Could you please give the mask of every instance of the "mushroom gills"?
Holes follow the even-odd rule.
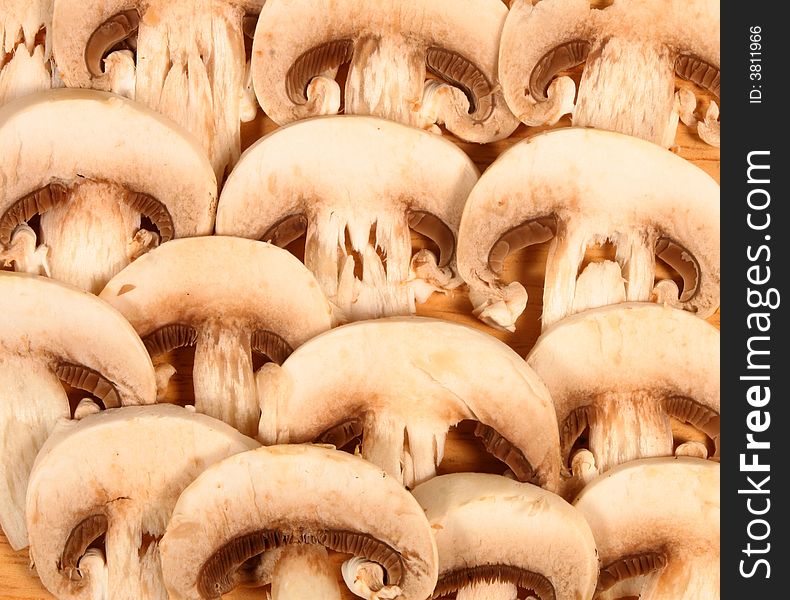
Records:
[[[539,486],[545,483],[540,478],[521,450],[517,448],[510,442],[503,437],[491,427],[478,422],[473,434],[480,439],[487,451],[507,465],[513,472],[519,481],[532,483]]]
[[[300,55],[288,70],[285,80],[286,89],[289,99],[296,104],[305,104],[309,101],[308,96],[308,87],[314,78],[330,74],[333,78],[336,71],[340,66],[350,61],[353,55],[353,41],[348,39],[341,39],[327,42],[311,49]]]
[[[641,578],[648,574],[662,570],[666,567],[668,561],[664,553],[654,552],[648,552],[641,554],[622,558],[604,567],[600,570],[598,583],[596,591],[596,598],[601,597],[609,598],[606,592],[614,591],[616,587],[623,587],[623,583],[630,579]],[[630,590],[644,583],[644,581],[625,583]],[[620,592],[611,598],[620,598]]]
[[[81,365],[65,362],[60,362],[55,370],[57,377],[71,387],[86,391],[102,401],[105,408],[111,408],[120,406],[120,400],[116,389],[113,383],[94,370]]]
[[[104,74],[103,62],[111,52],[122,50],[136,50],[136,36],[140,20],[140,15],[136,9],[130,9],[118,13],[110,17],[93,32],[88,40],[85,50],[85,63],[92,76],[98,77]]]
[[[395,585],[400,581],[403,571],[402,560],[395,549],[369,535],[360,532],[318,529],[311,531],[307,528],[298,530],[280,528],[255,531],[235,538],[220,548],[203,564],[198,575],[198,591],[203,598],[210,599],[218,598],[223,594],[228,593],[241,582],[245,573],[250,574],[249,570],[239,570],[252,558],[275,549],[296,545],[310,545],[322,547],[338,552],[366,558],[381,565],[385,569],[387,583]],[[288,560],[287,556],[281,556],[278,560]]]
[[[656,242],[655,253],[658,258],[680,275],[683,285],[677,298],[673,298],[672,304],[686,302],[693,298],[698,288],[701,270],[697,260],[679,243],[666,238],[661,238]]]
[[[587,60],[591,45],[586,39],[576,39],[564,43],[554,48],[544,55],[537,63],[530,74],[528,91],[531,96],[540,102],[548,100],[547,90],[553,78],[563,71],[574,68]]]
[[[58,570],[67,578],[73,581],[79,581],[83,577],[79,569],[80,560],[86,553],[91,545],[105,535],[108,529],[108,517],[103,514],[94,514],[86,517],[72,528],[63,548],[58,566]]]
[[[556,600],[554,587],[550,580],[541,574],[509,565],[497,564],[471,567],[441,574],[432,597],[438,599],[456,594],[456,598],[466,600],[515,600],[517,589],[525,590],[540,600]]]
[[[709,63],[693,55],[687,54],[680,54],[675,61],[675,72],[680,78],[693,82],[717,97],[720,97],[720,68]]]
[[[478,120],[483,120],[489,117],[493,111],[493,87],[481,70],[474,65],[469,59],[455,52],[439,47],[431,47],[427,49],[426,60],[427,70],[443,82],[461,90],[466,97],[469,103],[468,113]]]

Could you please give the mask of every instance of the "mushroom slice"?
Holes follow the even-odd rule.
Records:
[[[257,143],[247,151],[224,185],[218,210],[216,232],[222,235],[236,235],[286,245],[306,232],[304,263],[315,275],[326,295],[339,310],[339,320],[356,320],[414,313],[416,295],[421,296],[423,287],[442,290],[461,284],[455,273],[455,241],[465,200],[479,175],[472,161],[452,142],[419,130],[374,117],[340,116],[314,119],[279,129]],[[439,247],[440,257],[425,249],[412,259],[410,228],[431,237]]]
[[[345,114],[374,115],[436,132],[438,122],[463,140],[482,143],[506,138],[519,124],[507,107],[496,79],[499,38],[508,10],[500,0],[383,0],[375,2],[364,0],[268,0],[261,11],[253,42],[252,75],[255,92],[264,111],[278,124],[339,111],[341,89],[335,78],[341,65],[348,64],[343,107]]]
[[[89,294],[50,279],[2,271],[0,275],[0,425],[0,446],[2,453],[0,464],[0,523],[12,547],[17,550],[27,546],[24,510],[28,477],[37,453],[59,419],[70,418],[69,401],[61,381],[93,394],[108,407],[133,404],[147,404],[155,402],[156,392],[153,365],[140,339],[129,324],[118,312]]]
[[[264,0],[191,0],[175,2],[167,0],[58,0],[55,7],[53,44],[59,68],[67,85],[71,87],[93,88],[123,94],[167,116],[197,137],[210,160],[218,181],[240,156],[240,122],[254,119],[257,107],[249,80],[249,65],[245,57],[244,21],[256,17]]]
[[[696,458],[681,457],[644,459],[622,465],[595,479],[576,498],[574,505],[585,517],[595,538],[601,565],[596,598],[611,600],[624,596],[618,590],[629,589],[628,594],[641,600],[681,600],[718,599],[720,583],[720,469],[717,463]]]
[[[720,8],[718,0],[617,0],[602,9],[593,8],[588,0],[544,0],[533,5],[530,0],[513,0],[502,32],[499,59],[499,76],[507,103],[520,120],[529,125],[553,124],[564,114],[572,111],[573,125],[617,131],[669,147],[674,143],[678,119],[678,108],[675,101],[675,76],[695,83],[699,91],[720,98]],[[698,132],[704,141],[718,146],[718,124],[717,115],[701,124]],[[585,62],[574,105],[575,83],[563,72]],[[705,131],[715,128],[715,135]]]
[[[54,71],[54,62],[52,58],[51,31],[53,0],[3,0],[0,16],[0,106],[14,99],[39,91],[45,90],[59,83],[58,78]]]
[[[585,446],[592,452],[596,471],[601,473],[617,465],[634,459],[658,456],[672,456],[674,447],[670,416],[689,423],[713,440],[718,454],[720,401],[720,336],[717,329],[705,321],[682,311],[649,303],[629,303],[587,311],[565,319],[544,332],[526,359],[528,363],[546,383],[554,403],[559,425],[563,464],[568,467],[578,443],[585,433]]]
[[[362,459],[325,447],[302,445],[263,447],[231,457],[206,470],[181,494],[161,543],[162,573],[171,598],[198,600],[218,598],[241,583],[272,584],[272,600],[301,600],[308,597],[318,600],[339,600],[341,596],[325,549],[360,557],[382,567],[385,585],[379,598],[427,598],[432,591],[437,575],[436,548],[426,516],[416,500],[393,478]]]
[[[491,326],[512,331],[526,304],[526,291],[518,281],[507,285],[501,280],[504,257],[517,248],[545,239],[553,232],[545,270],[542,322],[543,329],[581,308],[593,308],[612,300],[647,301],[656,297],[705,318],[714,313],[719,304],[720,267],[719,186],[709,175],[685,160],[657,146],[622,134],[572,127],[540,134],[517,144],[498,158],[476,183],[465,206],[459,233],[457,269],[469,286],[476,316]],[[665,290],[655,291],[655,255],[678,267],[688,284],[672,299]],[[616,264],[592,263],[580,272],[587,248],[610,240],[616,248]]]
[[[4,182],[0,195],[0,261],[24,263],[14,251],[16,226],[41,213],[39,243],[47,247],[47,263],[52,276],[95,293],[132,259],[160,241],[164,242],[172,238],[211,234],[213,226],[217,192],[216,181],[206,157],[191,136],[156,113],[121,97],[94,90],[53,90],[26,97],[0,109],[0,146],[4,149],[0,163],[0,180]],[[154,225],[156,233],[140,227],[143,216]]]
[[[256,433],[260,416],[252,362],[252,352],[264,354],[271,360],[280,360],[305,341],[331,327],[331,309],[315,279],[299,261],[286,251],[262,242],[238,238],[214,236],[179,240],[164,245],[138,259],[109,282],[100,297],[118,309],[132,324],[154,355],[187,345],[196,345],[193,372],[195,407],[197,411],[225,421],[249,436]]]
[[[419,317],[393,317],[349,324],[315,338],[298,349],[281,365],[261,370],[258,381],[262,410],[259,439],[265,444],[317,441],[350,441],[339,426],[349,422],[348,432],[362,431],[362,456],[410,487],[434,476],[442,457],[447,430],[462,420],[478,421],[477,433],[492,454],[506,462],[518,478],[554,490],[559,480],[559,443],[554,409],[544,385],[518,354],[491,336],[462,325]]]
[[[118,408],[86,417],[79,421],[61,422],[41,450],[31,476],[27,500],[27,521],[30,534],[31,557],[43,585],[58,598],[167,599],[159,565],[159,543],[180,493],[208,466],[231,455],[258,447],[258,443],[220,422],[177,406],[163,404],[158,406]],[[98,587],[104,593],[92,595],[91,590]],[[94,560],[86,560],[93,548]]]
[[[457,473],[437,477],[416,487],[412,492],[425,511],[437,543],[439,562],[439,577],[432,598],[456,598],[466,600],[512,600],[527,590],[528,596],[543,600],[590,600],[595,590],[598,573],[598,560],[592,532],[581,514],[559,496],[535,486],[496,475],[473,473]]]

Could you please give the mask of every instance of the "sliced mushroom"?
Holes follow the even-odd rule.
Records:
[[[347,114],[374,115],[417,127],[439,131],[435,123],[444,123],[451,132],[468,141],[483,143],[505,138],[519,125],[506,106],[496,78],[499,37],[508,10],[500,0],[381,0],[373,3],[363,0],[268,0],[261,11],[253,42],[252,75],[256,95],[265,112],[278,124],[339,111],[341,91],[336,79],[340,66],[348,64],[343,111]]]
[[[573,125],[618,131],[668,147],[674,143],[678,119],[678,109],[675,99],[675,76],[692,82],[718,99],[720,95],[720,8],[718,0],[617,0],[602,9],[593,8],[588,0],[544,0],[533,5],[530,0],[514,0],[503,28],[499,58],[499,75],[508,105],[523,122],[532,125],[553,124],[564,114],[573,111]],[[718,146],[718,111],[707,119],[697,132],[705,142]],[[574,106],[575,83],[564,71],[586,62]]]
[[[720,276],[719,185],[703,171],[667,150],[622,134],[573,127],[541,134],[519,143],[498,158],[481,177],[466,202],[459,232],[458,271],[468,284],[477,317],[492,326],[513,331],[516,320],[526,305],[527,293],[518,281],[505,286],[501,274],[505,257],[514,250],[552,238],[548,254],[543,296],[542,325],[544,329],[579,308],[592,308],[610,300],[647,301],[660,294],[662,300],[706,318],[718,308]],[[613,278],[611,267],[589,277],[580,271],[588,247],[608,241],[615,245],[617,266],[623,276]],[[672,265],[688,283],[672,299],[664,287],[655,291],[656,255]],[[594,262],[585,268],[594,271],[600,267]]]
[[[2,9],[0,13],[0,106],[14,99],[58,85],[60,81],[54,71],[54,63],[52,59],[51,30],[53,0],[3,0]]]
[[[69,401],[61,382],[86,391],[98,398],[106,407],[154,403],[156,396],[153,366],[139,337],[118,312],[89,294],[52,280],[23,274],[0,272],[0,413],[0,446],[2,453],[0,464],[0,523],[12,547],[17,550],[27,546],[24,510],[28,477],[37,453],[59,419],[70,417]]]
[[[31,475],[27,504],[27,521],[30,534],[31,559],[44,586],[58,598],[166,599],[159,563],[159,543],[180,493],[208,466],[231,455],[256,448],[259,444],[223,423],[177,406],[163,404],[150,407],[132,407],[110,410],[75,421],[60,423],[43,447]]]
[[[720,594],[720,469],[717,463],[693,457],[644,459],[627,463],[597,478],[584,489],[574,502],[575,507],[585,516],[594,536],[601,563],[596,599],[613,600],[630,596],[645,600],[685,600],[718,599]]]
[[[225,168],[233,165],[240,155],[240,122],[253,120],[257,107],[249,80],[249,66],[246,62],[243,23],[247,15],[256,16],[264,0],[192,0],[173,2],[166,0],[57,0],[54,15],[54,51],[65,82],[70,87],[87,87],[124,94],[172,119],[196,136],[209,157],[217,178],[221,181]]]
[[[507,464],[519,478],[554,490],[559,478],[558,436],[554,410],[544,385],[518,354],[493,337],[465,326],[434,319],[414,317],[394,317],[343,326],[316,338],[299,348],[280,366],[261,369],[258,381],[262,410],[259,439],[265,444],[319,441],[341,447],[362,430],[362,456],[410,487],[432,477],[443,456],[445,438],[450,427],[465,419],[478,421],[476,434],[490,452]]]
[[[439,476],[416,487],[412,492],[425,511],[437,543],[439,562],[439,577],[432,598],[454,598],[466,600],[514,600],[526,591],[529,597],[536,597],[540,600],[590,600],[595,590],[598,573],[598,560],[592,532],[581,514],[559,496],[535,486],[496,475],[473,473],[456,473]]]
[[[546,384],[555,406],[559,425],[563,464],[569,468],[573,452],[581,447],[589,449],[594,460],[593,472],[601,473],[617,465],[634,459],[658,456],[672,456],[674,447],[670,417],[689,423],[712,439],[718,456],[720,428],[720,336],[717,329],[703,320],[683,311],[648,303],[628,303],[584,312],[561,321],[543,333],[526,360]],[[579,487],[576,481],[568,483],[573,487]]]
[[[365,117],[330,117],[299,123],[275,131],[249,149],[226,181],[217,214],[217,233],[265,240],[283,247],[306,232],[305,265],[315,274],[323,290],[340,311],[344,321],[414,313],[416,295],[422,295],[421,286],[439,290],[461,284],[454,272],[456,236],[466,198],[479,175],[470,159],[451,142],[421,131],[380,119]],[[438,259],[427,249],[412,257],[409,227],[435,240],[441,252]]]
[[[288,252],[262,242],[230,237],[213,236],[173,241],[141,257],[109,282],[100,297],[121,311],[139,333],[153,357],[183,346],[194,345],[193,385],[196,410],[222,420],[250,436],[256,433],[260,416],[251,353],[257,353],[279,362],[302,343],[331,326],[331,309],[314,278],[300,262]]]
[[[186,600],[216,599],[240,584],[272,585],[272,600],[340,599],[340,593],[325,549],[364,558],[382,567],[387,585],[380,598],[392,598],[385,592],[397,590],[399,598],[427,598],[436,582],[437,570],[436,548],[426,516],[416,500],[395,480],[365,460],[320,446],[292,445],[256,449],[225,460],[204,472],[179,498],[161,544],[162,570],[170,597]]]
[[[50,90],[18,100],[0,109],[0,147],[4,148],[0,164],[0,262],[24,263],[35,245],[15,244],[17,226],[41,214],[39,243],[44,245],[51,276],[96,293],[133,258],[157,243],[171,238],[211,234],[216,208],[217,185],[209,163],[192,137],[158,114],[119,96],[88,90]],[[152,232],[141,228],[141,217],[147,218],[158,231]],[[20,254],[15,248],[29,248]]]

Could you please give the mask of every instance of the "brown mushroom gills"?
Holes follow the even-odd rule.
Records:
[[[468,112],[476,120],[482,121],[489,117],[494,109],[492,96],[494,91],[493,86],[479,68],[465,57],[455,52],[438,47],[432,47],[427,50],[426,59],[427,70],[442,81],[461,90],[470,102]]]
[[[259,530],[233,538],[220,548],[204,563],[198,574],[198,591],[203,599],[213,599],[229,592],[244,580],[249,571],[241,568],[252,558],[274,549],[299,544],[320,546],[337,552],[363,557],[379,564],[385,569],[388,584],[398,585],[404,570],[402,559],[396,550],[380,540],[366,534],[350,531],[327,530],[307,525],[297,530],[282,528]]]
[[[459,599],[470,600],[477,598],[493,599],[501,597],[505,600],[515,599],[515,595],[505,595],[521,589],[541,600],[555,600],[556,596],[553,584],[542,574],[510,565],[496,564],[476,566],[440,574],[432,599],[455,597]],[[492,588],[498,584],[509,584],[496,595],[492,594]]]
[[[111,52],[126,49],[134,50],[136,46],[135,37],[138,29],[140,17],[136,9],[122,11],[112,16],[99,26],[91,35],[86,45],[84,56],[86,66],[93,77],[100,77],[104,72],[103,61]]]
[[[80,558],[86,553],[87,549],[106,533],[108,529],[108,517],[103,514],[93,514],[83,519],[71,531],[65,543],[57,569],[67,578],[73,581],[80,581],[83,577],[78,568]]]
[[[129,190],[117,184],[83,179],[71,185],[55,182],[27,194],[12,204],[0,217],[0,243],[8,247],[16,226],[41,214],[39,243],[48,247],[48,260],[52,277],[75,285],[93,293],[98,293],[110,278],[130,262],[130,252],[135,236],[141,229],[141,215],[149,219],[158,228],[163,242],[174,235],[173,221],[166,207],[156,199],[146,194]]]
[[[327,42],[305,52],[297,58],[287,72],[285,80],[286,89],[289,99],[296,104],[302,105],[308,102],[307,93],[308,86],[313,79],[326,73],[332,73],[342,65],[350,61],[353,54],[353,40],[342,39]]]
[[[576,39],[564,43],[554,48],[548,52],[537,62],[530,75],[528,91],[533,98],[539,101],[547,101],[547,88],[556,75],[563,71],[574,68],[586,61],[591,47],[590,43],[583,39]]]

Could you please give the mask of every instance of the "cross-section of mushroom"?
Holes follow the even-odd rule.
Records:
[[[305,264],[315,275],[326,294],[338,308],[340,320],[355,320],[414,313],[416,299],[423,301],[432,291],[460,285],[461,281],[454,273],[456,238],[464,203],[478,176],[477,168],[458,147],[446,140],[419,130],[377,118],[340,116],[314,119],[275,131],[248,150],[229,177],[222,192],[217,215],[217,233],[259,239],[283,246],[306,233]],[[425,248],[412,256],[410,228],[428,236],[439,246],[439,258]]]
[[[675,76],[697,85],[699,90],[720,98],[720,8],[718,0],[616,0],[604,9],[591,8],[589,0],[544,0],[533,5],[532,0],[514,0],[503,29],[499,59],[499,75],[508,105],[521,120],[530,125],[553,124],[564,114],[572,111],[574,125],[618,131],[668,147],[674,143],[678,119],[679,100],[675,94]],[[697,130],[701,139],[718,147],[718,106],[712,102]],[[562,72],[586,62],[574,106],[575,83]],[[696,106],[695,94],[689,90],[692,112]],[[696,120],[683,119],[690,125],[696,125]]]
[[[4,0],[0,9],[0,105],[25,95],[48,89],[60,81],[55,73],[52,57],[51,28],[53,0]]]
[[[720,275],[719,185],[702,170],[658,146],[619,133],[573,128],[540,134],[518,144],[499,157],[481,177],[466,202],[459,232],[458,271],[468,285],[477,317],[492,326],[513,331],[517,318],[526,307],[527,293],[518,281],[506,285],[502,280],[505,259],[512,251],[551,239],[545,270],[542,322],[544,328],[574,312],[615,302],[659,300],[708,318],[718,308]],[[593,262],[581,270],[587,248],[609,241],[617,247],[615,261]],[[667,264],[682,277],[682,286],[669,279],[656,282],[656,259]]]
[[[252,75],[256,95],[265,112],[279,125],[307,117],[337,113],[341,107],[341,89],[336,79],[340,68],[347,64],[343,110],[347,114],[373,115],[436,131],[436,123],[444,123],[451,132],[468,141],[484,143],[507,137],[519,124],[506,105],[496,78],[499,37],[508,10],[500,0],[382,0],[375,2],[364,0],[268,0],[261,11],[253,42]]]
[[[199,139],[214,168],[217,178],[221,180],[226,167],[233,165],[240,153],[240,122],[253,119],[257,108],[249,79],[249,66],[245,59],[244,24],[256,17],[264,0],[191,0],[174,2],[163,0],[56,0],[54,15],[54,52],[65,83],[72,87],[89,87],[118,93],[136,100],[176,121]]]
[[[337,578],[326,549],[353,556],[345,568],[363,565],[360,576],[374,587],[375,598],[427,599],[437,578],[436,548],[426,516],[417,501],[393,478],[362,459],[325,447],[302,445],[265,447],[231,457],[206,470],[179,498],[161,544],[162,570],[168,591],[174,600],[205,600],[218,598],[238,585],[271,585],[272,600],[341,600]]]
[[[180,493],[208,466],[231,455],[256,448],[260,444],[223,423],[181,407],[163,404],[157,406],[120,408],[85,417],[80,421],[61,422],[41,450],[31,476],[27,500],[27,521],[30,534],[31,557],[43,585],[60,599],[167,600],[167,595],[161,577],[159,561],[159,543]]]
[[[643,459],[625,464],[597,478],[584,489],[573,503],[589,523],[596,543],[601,564],[596,600],[617,600],[623,598],[638,598],[642,600],[717,600],[720,596],[720,469],[717,463],[688,457]]]
[[[416,487],[413,494],[425,511],[435,537],[439,560],[439,577],[432,598],[456,598],[460,600],[515,600],[525,593],[540,600],[590,600],[595,590],[598,573],[598,561],[592,532],[581,514],[559,496],[530,484],[517,482],[501,476],[475,473],[457,473],[439,476]]]
[[[93,395],[107,407],[132,404],[146,404],[155,402],[156,393],[153,367],[141,341],[129,324],[118,312],[89,294],[52,280],[23,274],[0,272],[0,415],[0,523],[13,549],[23,548],[27,543],[24,515],[25,495],[29,473],[37,453],[58,420],[70,417],[69,401],[62,382]]]
[[[217,192],[213,171],[199,146],[186,132],[154,112],[121,97],[91,90],[52,90],[23,98],[0,108],[0,182],[0,263],[14,263],[16,268],[49,275],[97,294],[112,276],[151,247],[175,237],[211,234],[213,226]],[[34,232],[24,223],[41,214],[38,252]]]
[[[701,442],[708,438],[717,456],[719,447],[720,383],[720,336],[717,329],[703,320],[683,311],[648,303],[628,303],[583,312],[563,320],[544,332],[527,358],[528,363],[546,383],[555,406],[559,425],[563,464],[574,471],[570,489],[578,488],[592,474],[603,472],[616,465],[639,458],[673,455],[674,445],[670,416],[699,430]]]
[[[280,364],[298,345],[331,327],[331,309],[315,279],[299,261],[286,251],[265,243],[246,239],[217,236],[176,240],[141,257],[110,281],[100,297],[121,311],[139,333],[153,358],[183,346],[195,346],[193,377],[195,405],[197,411],[225,421],[249,436],[256,433],[260,416],[253,367],[253,353]],[[158,369],[167,368],[167,364],[159,363]]]
[[[260,371],[258,383],[262,409],[259,438],[265,444],[317,441],[343,447],[361,434],[363,456],[409,486],[433,477],[443,456],[447,430],[464,419],[478,421],[475,432],[490,453],[506,463],[519,479],[555,489],[559,476],[559,448],[555,413],[545,386],[517,353],[491,336],[459,324],[417,317],[394,317],[343,326],[313,339],[295,352],[279,367],[273,365]]]

